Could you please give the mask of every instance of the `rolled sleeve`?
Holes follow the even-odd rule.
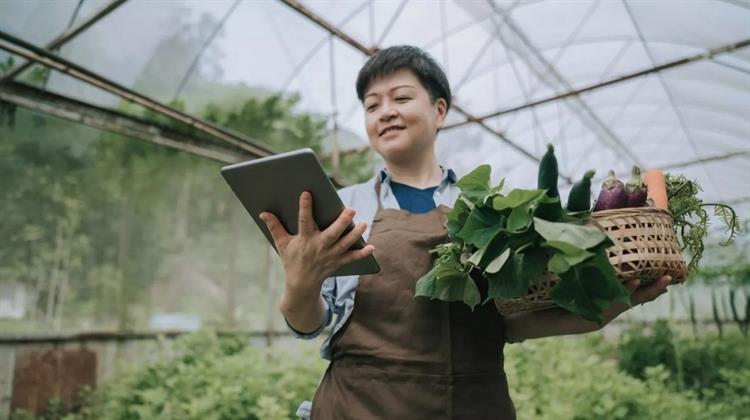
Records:
[[[290,330],[294,337],[309,340],[318,337],[321,333],[332,321],[334,310],[334,306],[335,298],[333,294],[335,289],[334,287],[330,287],[331,283],[335,284],[335,277],[333,277],[325,280],[321,293],[324,301],[326,314],[325,319],[317,329],[311,332],[305,333],[298,331],[289,324],[288,320],[284,319],[287,326]]]

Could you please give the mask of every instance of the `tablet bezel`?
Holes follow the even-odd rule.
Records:
[[[225,166],[221,170],[221,174],[269,242],[277,252],[272,236],[258,215],[265,211],[274,213],[290,234],[297,235],[298,229],[299,197],[303,191],[308,191],[312,194],[313,204],[313,217],[319,229],[323,230],[336,220],[345,208],[337,192],[313,150],[308,148],[293,151]],[[344,265],[334,272],[333,276],[372,274],[379,272],[380,268],[373,255]],[[361,237],[350,249],[361,249],[367,244]],[[354,228],[353,222],[345,232]]]

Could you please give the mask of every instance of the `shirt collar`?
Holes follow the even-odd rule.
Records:
[[[441,165],[440,166],[443,173],[441,181],[439,186],[443,186],[449,183],[454,183],[457,181],[457,177],[454,171],[449,168],[447,169]],[[385,167],[380,172],[380,179],[381,183],[390,183],[391,181],[390,175]]]

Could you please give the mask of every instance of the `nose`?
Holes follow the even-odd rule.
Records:
[[[397,116],[397,112],[395,108],[388,102],[386,101],[381,107],[380,121],[385,122],[389,121]]]

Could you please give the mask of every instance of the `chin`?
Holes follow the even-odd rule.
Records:
[[[410,156],[414,155],[414,150],[415,146],[411,144],[397,143],[390,143],[392,144],[381,145],[377,150],[380,155],[385,159],[389,161],[394,161],[394,162],[409,158]]]

